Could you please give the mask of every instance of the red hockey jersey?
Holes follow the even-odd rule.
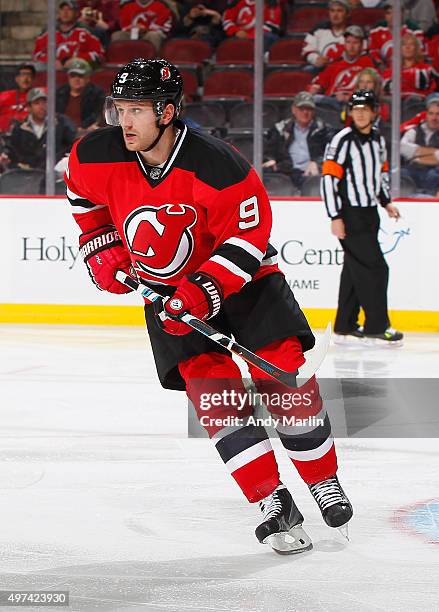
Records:
[[[83,27],[75,25],[72,29],[64,33],[56,29],[56,59],[63,63],[72,58],[81,58],[92,64],[98,64],[103,62],[105,53],[104,49],[99,39],[88,30]],[[48,35],[46,31],[37,37],[33,54],[33,61],[47,62],[47,49]]]
[[[28,110],[26,106],[26,93],[14,89],[1,92],[0,95],[0,132],[6,132],[9,130],[12,120],[22,121],[28,116]]]
[[[374,61],[379,64],[383,63],[388,64],[391,62],[393,50],[393,38],[392,31],[385,20],[377,24],[370,32],[369,39],[369,52]],[[408,21],[402,25],[401,32],[401,37],[408,33],[414,34],[419,41],[421,50],[425,51],[424,34],[422,30],[413,22]]]
[[[268,243],[272,220],[269,200],[261,181],[252,167],[237,151],[224,141],[192,131],[178,121],[179,134],[168,159],[162,168],[148,166],[140,154],[128,151],[125,147],[121,129],[117,127],[100,129],[91,133],[75,144],[70,155],[68,170],[65,177],[67,192],[74,218],[84,232],[109,224],[115,224],[139,276],[150,282],[175,286],[184,275],[200,270],[215,277],[222,285],[225,297],[239,290],[250,280],[278,270],[275,260],[276,250]]]
[[[406,97],[412,95],[426,96],[436,91],[436,85],[432,65],[421,62],[409,68],[402,68],[401,73],[401,96]],[[383,74],[383,88],[386,93],[391,93],[392,75],[392,69],[387,69]]]
[[[167,5],[163,2],[159,0],[151,0],[148,2],[142,2],[138,0],[121,0],[120,7],[119,20],[122,29],[128,29],[136,27],[150,31],[155,31],[159,30],[166,34],[170,33],[173,23],[173,14]]]
[[[223,29],[227,36],[234,36],[238,30],[242,30],[246,31],[249,38],[253,39],[255,36],[255,22],[256,18],[255,11],[255,0],[239,0],[230,5],[225,11],[223,17]],[[272,6],[265,3],[264,10],[264,22],[263,29],[267,32],[276,32],[280,30],[282,18],[281,2],[277,2]]]
[[[368,55],[362,55],[353,61],[349,61],[343,57],[329,65],[313,79],[312,83],[317,84],[321,87],[325,95],[330,96],[339,93],[350,93],[354,91],[356,79],[358,75],[363,69],[374,66],[373,62]]]

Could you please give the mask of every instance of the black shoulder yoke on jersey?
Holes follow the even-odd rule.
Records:
[[[181,156],[178,156],[174,165],[195,174],[196,178],[218,190],[224,189],[245,179],[250,172],[251,166],[247,160],[228,143],[215,137],[203,134],[196,130],[189,129],[183,148]]]
[[[124,143],[122,132],[120,127],[104,127],[89,133],[80,140],[77,146],[77,155],[79,163],[115,163],[119,162],[136,161],[136,154],[127,150]]]
[[[196,178],[218,190],[224,189],[245,179],[250,172],[251,166],[248,161],[229,144],[222,140],[190,129],[182,123],[178,121],[175,126],[181,130],[178,139],[184,136],[181,146],[175,146],[170,156],[178,149],[171,167],[183,169],[194,174]],[[137,154],[126,149],[120,127],[106,127],[91,132],[81,139],[77,146],[77,155],[79,163],[99,163],[138,162]],[[153,186],[161,181],[149,181]]]

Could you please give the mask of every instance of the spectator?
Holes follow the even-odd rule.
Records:
[[[119,0],[78,0],[78,7],[82,15],[82,10],[86,7],[90,7],[98,13],[97,17],[101,17],[102,21],[108,26],[107,32],[110,34],[119,29]]]
[[[386,0],[383,4],[385,11],[385,19],[377,24],[370,32],[369,41],[369,52],[375,63],[383,68],[390,65],[393,48],[392,22],[393,18],[393,0]],[[401,37],[408,33],[413,33],[419,40],[421,49],[424,50],[424,35],[422,31],[416,23],[407,19],[403,24],[401,30]]]
[[[207,0],[201,5],[198,0],[188,0],[182,10],[182,15],[181,26],[178,32],[179,35],[188,38],[203,40],[210,44],[210,46],[215,47],[223,40],[224,36],[222,25],[222,16],[218,8],[219,3],[214,0]]]
[[[11,122],[16,121],[20,122],[24,120],[27,115],[26,100],[27,93],[32,87],[36,72],[35,67],[31,64],[21,64],[17,69],[15,77],[15,81],[18,86],[14,89],[0,92],[0,132],[8,132],[11,127]]]
[[[84,60],[81,59],[71,60],[68,71],[68,83],[58,88],[56,94],[56,108],[57,112],[67,116],[76,127],[78,136],[81,136],[88,132],[98,128],[102,123],[102,110],[105,99],[105,94],[102,89],[90,81],[90,76],[92,72],[90,65]]]
[[[102,3],[98,0],[86,0],[80,4],[80,10],[79,25],[87,29],[100,40],[104,48],[108,47],[110,40],[110,24],[104,19],[103,12],[99,6]]]
[[[355,90],[364,90],[373,91],[378,104],[379,104],[376,124],[380,120],[387,123],[390,119],[390,108],[389,104],[383,101],[383,80],[379,73],[374,68],[366,68],[358,74],[355,86]]]
[[[432,66],[424,62],[420,46],[419,39],[412,33],[407,33],[402,37],[401,46],[402,61],[401,70],[401,97],[406,98],[412,96],[425,96],[433,92],[436,87]],[[391,93],[392,73],[390,68],[383,72],[384,86],[385,93]]]
[[[348,0],[330,0],[328,5],[329,13],[329,20],[318,25],[309,33],[305,36],[302,54],[305,59],[316,71],[324,68],[327,64],[341,56],[343,52],[344,42],[344,33],[347,27],[350,9]]]
[[[323,100],[338,109],[347,102],[355,87],[355,80],[359,72],[368,67],[375,67],[370,57],[362,52],[363,46],[363,42],[365,37],[362,28],[358,26],[352,25],[346,29],[344,36],[345,40],[344,51],[342,57],[330,64],[320,73],[313,80],[309,89],[312,94],[322,94],[317,100]]]
[[[56,30],[56,69],[61,70],[66,62],[73,58],[81,58],[86,60],[92,65],[97,65],[103,61],[104,57],[104,49],[100,41],[91,32],[80,25],[77,20],[78,16],[77,3],[73,0],[62,0],[59,4],[57,29]],[[37,37],[33,54],[33,58],[40,70],[46,70],[47,54],[47,48],[48,36],[46,30],[41,35]]]
[[[158,0],[120,0],[120,10],[119,19],[122,30],[112,33],[112,40],[143,39],[151,42],[157,51],[158,51],[170,32],[173,25],[174,19],[173,13],[167,4]]]
[[[418,24],[421,29],[425,32],[436,23],[436,9],[433,0],[403,0],[403,5],[405,9],[405,15],[411,20]]]
[[[295,96],[291,109],[292,117],[279,122],[269,131],[266,143],[266,160],[263,164],[264,169],[289,174],[294,185],[300,188],[307,176],[318,176],[326,145],[335,133],[325,124],[315,117],[316,104],[310,93],[303,91]]]
[[[46,164],[47,109],[47,95],[45,90],[41,88],[32,88],[26,96],[29,113],[28,117],[22,123],[15,126],[10,137],[8,154],[10,161],[10,167],[44,169]],[[56,161],[60,160],[71,148],[75,139],[75,128],[67,118],[62,115],[56,115]]]
[[[431,97],[427,102],[427,109],[425,119],[405,132],[401,140],[401,154],[406,164],[401,169],[401,175],[410,177],[415,183],[420,190],[424,190],[428,193],[438,197],[439,185],[439,101],[438,97]]]
[[[242,39],[255,39],[255,0],[231,0],[224,12],[223,19],[223,26],[226,36]],[[264,51],[267,51],[270,47],[279,37],[281,33],[282,19],[282,4],[280,0],[264,0],[264,22],[263,26],[264,34]]]

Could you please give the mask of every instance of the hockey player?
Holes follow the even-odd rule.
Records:
[[[359,90],[350,97],[349,108],[352,125],[340,131],[327,146],[323,165],[322,194],[331,223],[331,231],[340,241],[344,251],[344,262],[341,276],[337,312],[334,329],[338,343],[367,337],[373,344],[400,345],[404,335],[390,327],[387,304],[388,267],[381,250],[377,237],[379,225],[378,205],[384,206],[390,218],[398,219],[400,215],[398,209],[392,205],[389,192],[388,165],[385,141],[373,124],[376,117],[378,104],[374,92],[367,90]],[[357,325],[360,306],[364,309],[366,318],[364,328]]]
[[[271,212],[268,197],[253,167],[227,143],[191,130],[178,119],[182,95],[182,79],[176,67],[163,60],[136,59],[122,68],[112,84],[112,95],[106,100],[106,121],[110,126],[87,135],[73,147],[65,180],[73,214],[82,231],[79,244],[92,280],[100,289],[122,294],[130,290],[114,279],[118,269],[134,273],[166,298],[159,309],[145,305],[146,321],[160,383],[166,388],[186,391],[200,417],[206,415],[202,407],[206,389],[244,391],[240,371],[227,351],[172,317],[186,311],[201,319],[210,319],[213,326],[235,336],[238,341],[281,368],[294,372],[305,362],[303,353],[314,345],[314,337],[275,260],[276,251],[269,243]],[[264,519],[255,532],[260,542],[269,542],[279,553],[296,553],[313,547],[302,527],[303,517],[280,479],[277,465],[267,432],[256,424],[223,426],[224,417],[249,415],[253,409],[249,406],[242,412],[228,402],[212,407],[205,429],[249,502],[259,502]],[[352,517],[352,508],[338,481],[336,453],[328,419],[314,377],[307,383],[314,396],[312,406],[299,409],[322,419],[320,426],[282,426],[278,432],[287,452],[317,502],[327,524],[335,528],[345,524]],[[270,388],[269,377],[253,368],[249,369],[259,389]]]

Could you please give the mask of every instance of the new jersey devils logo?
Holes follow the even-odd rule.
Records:
[[[124,229],[126,240],[132,253],[137,254],[136,265],[137,270],[161,278],[167,278],[174,275],[185,266],[193,251],[194,241],[190,228],[196,223],[197,215],[194,208],[185,204],[173,205],[167,204],[158,208],[151,206],[143,206],[133,211],[125,220]]]
[[[166,67],[162,67],[160,72],[161,74],[161,80],[166,80],[170,79],[171,75],[170,70],[169,68],[165,66]]]

